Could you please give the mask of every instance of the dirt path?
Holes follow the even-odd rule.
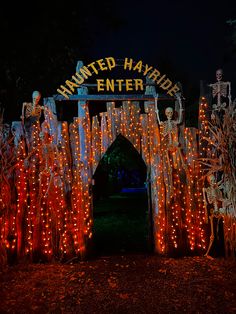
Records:
[[[191,257],[179,259],[161,258],[157,256],[137,255],[103,257],[95,260],[66,265],[58,264],[24,264],[10,267],[4,272],[0,274],[0,313],[97,313],[101,314],[106,313],[212,313],[236,313],[236,262],[219,259],[210,260],[202,257]]]

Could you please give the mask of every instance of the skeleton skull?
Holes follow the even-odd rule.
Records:
[[[173,115],[173,108],[169,107],[167,107],[165,111],[165,114],[168,120],[171,120]]]
[[[207,180],[208,182],[211,186],[215,184],[216,180],[215,181],[215,176],[212,174],[207,176]]]
[[[38,104],[41,98],[41,93],[38,91],[34,91],[32,95],[33,104]]]
[[[223,73],[222,69],[218,69],[216,72],[216,78],[219,83],[222,79]]]

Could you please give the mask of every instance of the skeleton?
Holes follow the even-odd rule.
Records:
[[[22,109],[22,113],[21,117],[24,127],[26,134],[26,140],[28,148],[29,148],[32,141],[32,128],[35,123],[40,120],[42,109],[43,111],[44,107],[39,105],[39,102],[41,98],[41,96],[40,92],[36,91],[34,91],[32,95],[32,103],[23,103]]]
[[[156,97],[155,105],[156,113],[158,122],[161,127],[161,134],[163,143],[166,147],[165,154],[166,152],[167,162],[170,170],[171,166],[169,155],[170,152],[173,160],[173,164],[174,168],[177,168],[178,162],[178,158],[179,158],[183,167],[185,167],[185,165],[180,147],[180,145],[178,137],[178,125],[182,123],[183,115],[183,110],[180,95],[176,95],[180,106],[180,112],[179,117],[176,121],[172,119],[174,111],[171,107],[166,108],[165,113],[167,120],[165,121],[161,121],[159,115],[159,111],[157,105],[157,99]]]
[[[34,117],[38,120],[39,120],[41,116],[41,112],[44,107],[39,105],[39,102],[41,98],[41,96],[40,92],[36,91],[34,91],[32,95],[32,103],[23,103],[22,110],[22,114],[21,118],[24,122],[24,118],[29,119],[27,118]]]
[[[209,216],[211,229],[210,242],[206,253],[205,256],[208,256],[209,253],[215,238],[214,233],[214,226],[213,221],[214,217],[217,218],[217,233],[218,235],[219,223],[219,222],[225,212],[224,208],[220,207],[220,204],[222,207],[224,203],[225,204],[222,193],[219,187],[220,182],[216,182],[215,175],[211,174],[207,176],[207,180],[209,184],[209,187],[205,188],[203,188],[203,196],[205,211],[205,220],[207,224],[208,222],[208,215],[207,204],[209,204],[213,207],[210,210],[210,214]]]
[[[213,104],[213,110],[212,119],[216,118],[215,117],[214,113],[218,111],[225,110],[226,108],[226,102],[222,102],[222,96],[224,100],[224,98],[228,97],[229,103],[230,106],[231,104],[231,83],[222,81],[223,72],[222,69],[218,69],[216,72],[216,76],[217,82],[209,85],[212,89],[212,94],[213,98],[217,97],[217,103],[215,104]]]

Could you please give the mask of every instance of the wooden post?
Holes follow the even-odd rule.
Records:
[[[14,143],[16,154],[18,161],[17,165],[15,169],[15,184],[17,193],[16,208],[16,238],[17,254],[17,258],[20,259],[24,254],[25,244],[24,240],[25,236],[24,223],[25,214],[27,210],[27,204],[25,201],[27,198],[28,189],[27,188],[27,172],[24,164],[24,160],[26,157],[26,152],[25,148],[26,144],[23,138],[23,130],[22,123],[18,121],[14,121],[12,124],[12,130],[14,134]]]
[[[97,166],[101,158],[101,149],[100,138],[101,134],[100,129],[98,118],[98,116],[93,116],[92,121],[92,162],[93,174],[95,173]]]
[[[141,144],[141,149],[142,157],[145,162],[147,166],[147,168],[150,164],[149,148],[148,141],[148,118],[147,114],[141,114],[140,117],[141,133],[142,137]]]
[[[129,130],[130,128],[129,135],[129,139],[134,146],[140,154],[140,139],[141,135],[140,122],[140,109],[139,102],[135,101],[134,101],[130,103],[130,117]]]
[[[113,113],[115,117],[115,126],[116,136],[118,136],[121,132],[121,108],[114,108],[113,111]]]
[[[108,134],[110,146],[113,143],[116,137],[115,119],[114,113],[115,103],[113,102],[107,102],[106,106],[107,108],[107,116],[108,130]]]
[[[53,97],[47,97],[49,98],[44,98],[44,106],[46,110],[44,111],[45,119],[48,122],[49,126],[49,132],[52,137],[53,141],[53,144],[57,144],[57,136],[58,132],[57,127],[58,123],[57,118],[56,105]]]
[[[101,119],[101,158],[102,158],[104,154],[105,154],[110,144],[108,132],[107,114],[106,112],[102,112],[100,113]]]
[[[147,76],[146,79],[146,84],[147,84],[145,88],[145,95],[152,95],[153,98],[158,98],[158,94],[157,94],[154,81]],[[149,108],[153,107],[155,101],[153,100],[155,99],[150,99],[152,100],[145,101],[144,104],[144,108],[146,113],[150,112],[149,111]],[[151,85],[148,85],[149,84]]]
[[[84,214],[84,225],[78,227],[83,228],[84,236],[84,245],[81,249],[80,252],[82,259],[86,255],[88,248],[88,241],[92,236],[92,225],[93,221],[92,216],[92,175],[91,140],[91,135],[90,120],[88,106],[87,102],[86,101],[78,101],[78,128],[80,143],[80,173],[82,186],[81,203],[82,208],[79,210],[82,210]],[[78,88],[78,95],[89,93],[86,87]],[[76,71],[78,72],[83,64],[80,60],[77,65]]]

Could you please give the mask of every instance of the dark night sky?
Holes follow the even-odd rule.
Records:
[[[236,18],[236,1],[194,1],[176,1],[172,0],[160,1],[155,0],[139,1],[121,0],[114,2],[108,0],[102,1],[88,0],[74,2],[69,1],[48,6],[50,2],[31,2],[31,6],[9,3],[0,13],[2,47],[0,52],[1,88],[0,102],[5,106],[10,117],[17,118],[9,112],[9,108],[15,108],[14,112],[18,115],[23,100],[30,100],[32,89],[38,89],[42,91],[43,96],[49,96],[56,93],[56,88],[72,75],[75,70],[77,60],[83,59],[85,64],[101,57],[112,56],[119,58],[130,57],[136,60],[141,60],[158,68],[163,68],[166,74],[174,81],[183,81],[183,88],[189,104],[199,97],[199,83],[201,79],[210,82],[215,81],[215,70],[221,66],[225,72],[225,80],[233,81],[233,96],[236,97],[236,58],[230,55],[230,33],[233,28],[226,24],[226,20]]]

